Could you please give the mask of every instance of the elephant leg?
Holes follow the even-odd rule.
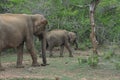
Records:
[[[53,57],[53,53],[52,52],[53,48],[50,48],[49,51],[49,55],[50,53],[49,57]]]
[[[0,63],[0,71],[5,71],[5,68],[2,67],[1,62]]]
[[[60,57],[63,57],[64,45],[61,45],[60,48]]]
[[[53,57],[53,53],[52,52],[53,49],[50,45],[48,48],[49,53],[49,57]]]
[[[1,51],[0,54],[0,71],[4,71],[6,70],[2,67],[1,60]]]
[[[52,51],[54,47],[53,48],[54,45],[50,42],[49,41],[48,45],[49,57],[53,57],[53,55]]]
[[[23,49],[24,43],[21,44],[21,45],[17,47],[17,52],[18,50],[17,57],[17,62],[16,65],[17,63],[16,67],[19,68],[24,68],[23,64],[22,66],[23,56]]]
[[[40,65],[37,61],[37,54],[36,56],[35,51],[33,41],[28,40],[26,43],[27,49],[29,52],[31,56],[32,60],[32,65],[33,67],[40,66]]]
[[[67,42],[66,41],[65,46],[68,50],[69,52],[69,57],[73,57],[72,52],[72,50],[69,43]]]

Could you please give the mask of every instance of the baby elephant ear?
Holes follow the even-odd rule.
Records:
[[[68,33],[68,39],[70,43],[71,41],[71,36],[69,32]]]

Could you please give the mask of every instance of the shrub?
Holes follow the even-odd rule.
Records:
[[[112,56],[113,58],[114,52],[113,50],[109,50],[109,51],[104,53],[103,58],[106,59],[110,59]]]
[[[88,65],[90,65],[92,67],[96,67],[98,64],[99,60],[98,55],[94,54],[90,55],[92,56],[89,56],[87,61]]]
[[[78,61],[79,65],[82,64],[86,63],[87,61],[87,59],[80,57],[79,56]]]
[[[117,70],[120,70],[120,62],[115,61],[114,64]]]

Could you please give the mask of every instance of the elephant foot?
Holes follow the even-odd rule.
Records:
[[[5,71],[5,68],[1,67],[0,66],[0,71]]]
[[[16,68],[24,68],[24,66],[22,65],[17,65]]]
[[[45,66],[50,64],[41,64],[41,66]]]
[[[32,63],[32,66],[35,67],[39,67],[41,65],[38,63]]]

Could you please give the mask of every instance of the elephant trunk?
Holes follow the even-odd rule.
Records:
[[[41,65],[45,66],[47,64],[46,55],[46,32],[47,31],[43,32],[43,36],[42,43],[42,56],[43,64]]]
[[[47,40],[46,41],[46,49],[48,49],[48,45],[49,47]]]

